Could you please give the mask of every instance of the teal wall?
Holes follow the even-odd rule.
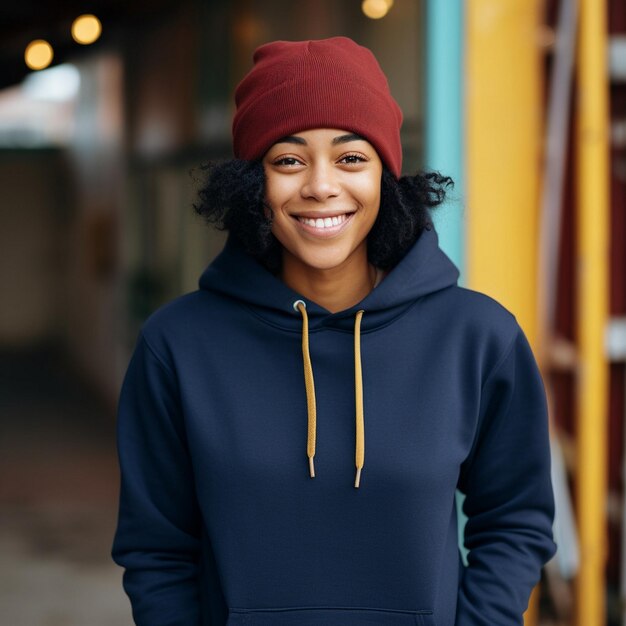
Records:
[[[453,178],[455,185],[449,193],[449,201],[434,211],[433,215],[442,248],[461,270],[460,283],[465,283],[464,262],[464,154],[463,136],[464,72],[463,61],[464,39],[464,13],[462,0],[426,0],[425,38],[426,44],[425,57],[425,143],[424,164],[426,169],[435,170]]]

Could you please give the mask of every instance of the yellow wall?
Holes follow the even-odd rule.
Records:
[[[537,333],[536,303],[537,237],[541,134],[540,50],[536,44],[540,14],[539,0],[470,0],[467,5],[467,59],[466,63],[467,101],[467,264],[468,286],[491,295],[513,312],[532,343]]]

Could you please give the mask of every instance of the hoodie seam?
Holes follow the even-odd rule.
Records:
[[[175,374],[173,370],[157,352],[155,348],[154,349],[143,332],[142,331],[140,335],[142,340],[145,344],[149,351],[162,368],[171,376],[175,378]]]
[[[481,438],[483,424],[485,416],[483,414],[481,420],[483,398],[485,388],[499,370],[508,359],[513,350],[519,333],[516,331],[507,346],[503,353],[490,371],[487,377],[481,387],[479,405],[479,414],[476,423],[474,435],[472,440],[472,444],[464,462],[466,465],[466,470],[462,471],[459,477],[459,483],[465,480],[465,476],[470,472],[475,460],[475,452]],[[508,412],[509,408],[507,405],[506,411]]]
[[[145,345],[149,352],[153,357],[155,361],[165,374],[170,377],[176,391],[177,408],[181,423],[182,435],[174,425],[174,427],[181,442],[189,452],[189,444],[186,419],[184,413],[181,400],[179,379],[176,371],[165,362],[164,358],[161,357],[156,350],[150,343],[142,330],[139,334],[141,340]]]
[[[386,322],[373,328],[362,330],[360,335],[365,335],[383,329],[392,324],[397,320],[403,317],[426,296],[430,294],[425,294],[418,297],[399,314]],[[255,311],[251,306],[237,302],[241,307],[247,309],[249,313],[263,323],[279,330],[296,334],[301,334],[301,327],[293,329],[270,321],[266,318]],[[329,330],[349,334],[353,334],[353,329],[344,329],[331,326],[323,326],[325,327],[309,328],[309,334],[313,334],[319,332]],[[368,313],[368,309],[364,309],[366,317]]]
[[[311,611],[358,611],[384,613],[392,613],[414,615],[432,615],[433,611],[429,609],[396,609],[377,607],[349,606],[336,606],[332,605],[314,606],[305,606],[271,607],[253,608],[233,607],[229,607],[229,611],[240,613],[247,613],[251,612],[258,613],[267,613]]]
[[[506,361],[510,355],[512,351],[518,335],[516,330],[503,353],[496,363],[492,368],[481,386],[481,397],[484,391],[484,390],[491,380]]]

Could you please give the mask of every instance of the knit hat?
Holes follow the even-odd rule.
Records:
[[[260,46],[254,53],[254,66],[238,85],[235,92],[236,112],[233,121],[233,147],[236,158],[254,160],[262,157],[277,140],[294,133],[314,128],[337,128],[358,134],[371,143],[388,169],[398,178],[401,172],[402,158],[400,131],[402,112],[390,92],[387,80],[372,52],[346,37],[335,37],[330,39],[301,41],[276,41]]]

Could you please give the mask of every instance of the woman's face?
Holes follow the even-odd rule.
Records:
[[[285,254],[312,268],[327,269],[338,267],[361,256],[366,259],[366,238],[378,215],[381,189],[382,163],[371,143],[348,131],[324,128],[303,131],[281,139],[270,148],[263,159],[266,181],[266,202],[273,211],[272,232],[283,246]]]

